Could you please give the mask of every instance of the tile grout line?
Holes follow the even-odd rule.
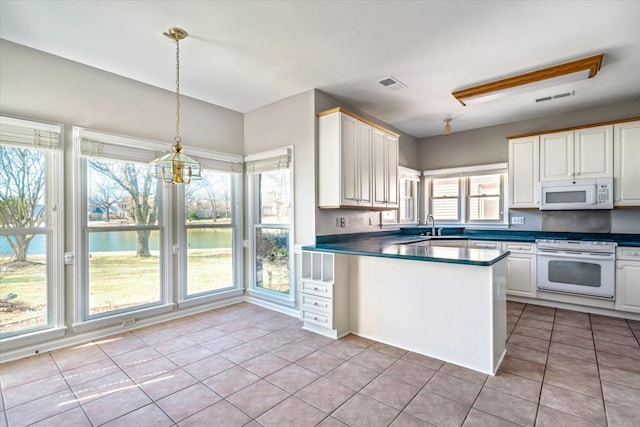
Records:
[[[85,410],[74,390],[63,371],[58,362],[55,358],[51,352],[49,352],[50,357],[55,364],[60,374],[64,380],[71,393],[74,397],[79,407],[91,425],[95,427],[95,425]],[[74,408],[70,408],[70,410]],[[55,416],[59,414],[53,415]],[[6,425],[9,426],[9,424]],[[47,417],[50,418],[52,417]]]

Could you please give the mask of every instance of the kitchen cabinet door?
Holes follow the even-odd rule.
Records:
[[[336,108],[319,114],[318,180],[318,204],[320,208],[359,207],[365,209],[395,209],[399,207],[398,186],[398,135],[356,114],[340,108]]]
[[[516,253],[511,253],[507,260],[507,294],[527,297],[536,298],[537,294],[536,289],[536,267],[535,263],[536,259],[535,255],[520,254]]]
[[[640,313],[640,261],[633,261],[621,260],[616,262],[616,294],[615,309],[625,311]]]
[[[567,131],[540,135],[540,181],[570,180],[574,179],[574,131]]]
[[[591,178],[609,178],[613,177],[613,125],[607,125],[574,130],[574,170],[576,179]]]
[[[537,208],[539,205],[539,192],[538,188],[539,176],[539,164],[540,162],[539,149],[540,136],[531,136],[529,137],[517,138],[509,140],[509,208]]]
[[[342,115],[341,119],[342,131],[341,149],[342,153],[341,171],[342,175],[342,192],[341,205],[346,206],[371,206],[371,146],[372,130],[370,126],[346,115]]]
[[[631,122],[614,124],[614,206],[640,206],[640,168],[638,162],[640,158],[640,121],[635,121]]]
[[[398,207],[398,138],[387,133],[377,129],[373,129],[372,134],[373,170],[373,206],[376,207],[394,209]]]

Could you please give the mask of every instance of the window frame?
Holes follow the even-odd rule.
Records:
[[[231,195],[232,215],[230,224],[191,226],[186,225],[185,209],[186,205],[186,191],[185,186],[177,186],[176,196],[178,201],[175,208],[177,235],[177,245],[173,246],[172,250],[179,260],[177,268],[178,284],[178,307],[185,308],[204,303],[215,301],[232,296],[241,296],[244,290],[243,251],[243,189],[244,183],[242,171],[243,156],[223,154],[211,151],[193,148],[185,148],[193,158],[203,163],[203,171],[220,172],[214,165],[218,162],[229,164],[229,170],[231,185]],[[188,279],[187,275],[188,261],[188,245],[187,230],[199,228],[232,228],[232,250],[233,284],[228,287],[190,294],[188,292]]]
[[[504,200],[505,197],[504,190],[505,173],[489,173],[485,174],[474,175],[465,177],[465,195],[466,199],[465,203],[466,207],[466,212],[465,212],[468,223],[472,224],[479,223],[485,224],[488,223],[496,223],[500,224],[504,222],[505,205]],[[499,215],[498,219],[471,220],[471,199],[483,200],[483,199],[496,197],[498,196]],[[471,193],[471,179],[476,176],[487,176],[490,175],[498,175],[499,179],[499,191],[498,195],[484,195],[472,196]]]
[[[420,221],[420,206],[422,197],[421,186],[421,172],[404,166],[398,166],[398,191],[399,203],[397,209],[381,211],[381,224],[382,228],[391,228],[398,225],[418,225]],[[410,182],[412,188],[414,204],[413,209],[413,218],[409,220],[403,219],[401,213],[405,198],[401,197],[401,193],[402,181]]]
[[[447,220],[438,219],[438,221],[452,223],[459,223],[464,222],[464,218],[462,214],[464,211],[464,184],[462,181],[462,177],[437,176],[429,177],[429,191],[428,206],[427,213],[433,213],[433,200],[457,200],[456,218],[452,220],[451,219]],[[433,197],[434,192],[433,187],[435,179],[451,179],[456,178],[457,190],[457,196]]]
[[[297,305],[297,290],[295,278],[294,229],[295,208],[294,191],[295,183],[294,179],[295,175],[294,146],[288,146],[282,148],[254,154],[245,157],[245,163],[258,160],[266,160],[285,155],[290,155],[289,174],[289,180],[290,220],[289,224],[279,224],[263,223],[259,221],[260,197],[259,174],[247,174],[248,198],[248,216],[247,220],[249,232],[249,269],[247,291],[249,296],[285,307],[291,308]],[[257,278],[256,269],[257,265],[256,246],[256,231],[261,228],[288,229],[288,256],[289,278],[289,292],[285,294],[257,286]]]
[[[45,179],[45,205],[47,209],[45,224],[42,228],[0,229],[1,235],[26,234],[44,234],[46,238],[46,243],[47,317],[46,324],[0,335],[0,341],[5,351],[10,350],[15,347],[26,345],[64,336],[65,328],[64,245],[65,226],[64,191],[64,125],[56,123],[17,117],[2,114],[0,119],[4,124],[15,125],[32,130],[43,130],[57,133],[57,143],[53,146],[41,148],[45,155],[46,168]],[[18,144],[6,144],[6,146],[25,149],[38,147],[31,147]]]
[[[423,204],[425,211],[425,217],[432,212],[432,183],[434,179],[443,178],[459,178],[459,189],[458,193],[459,205],[459,217],[457,221],[435,219],[438,225],[451,226],[483,227],[489,225],[499,228],[508,228],[508,192],[507,163],[492,164],[434,170],[423,171],[423,175],[425,183],[425,201]],[[469,178],[473,176],[491,175],[493,174],[500,174],[500,219],[496,220],[470,220],[469,203],[470,199]]]
[[[160,198],[158,213],[157,226],[127,226],[109,228],[113,231],[125,231],[141,229],[157,228],[159,232],[160,268],[159,301],[96,314],[90,314],[89,299],[90,288],[89,277],[89,236],[92,231],[87,222],[88,191],[87,184],[87,158],[81,153],[82,135],[108,140],[109,145],[121,147],[125,153],[127,148],[145,150],[157,155],[168,149],[167,144],[124,136],[73,126],[73,140],[76,171],[80,171],[74,180],[75,190],[76,217],[74,224],[76,231],[75,244],[76,248],[75,277],[74,330],[78,332],[121,322],[125,319],[145,317],[171,311],[174,306],[174,295],[171,285],[173,276],[170,213],[172,202],[172,193],[168,184],[158,182],[156,193]],[[140,160],[128,159],[123,156],[111,160],[140,162]]]

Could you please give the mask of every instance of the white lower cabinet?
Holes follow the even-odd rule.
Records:
[[[640,248],[628,247],[618,247],[616,251],[616,292],[615,309],[617,310],[640,313]]]
[[[537,298],[536,277],[536,244],[529,242],[502,242],[502,251],[511,251],[507,261],[507,295],[513,295],[533,298]]]
[[[349,333],[348,312],[348,273],[346,256],[330,253],[302,251],[302,272],[300,292],[300,302],[301,318],[305,329],[333,338],[338,338]]]

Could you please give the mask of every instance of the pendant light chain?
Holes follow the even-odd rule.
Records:
[[[173,27],[163,34],[176,42],[176,122],[175,141],[172,152],[164,155],[150,162],[150,169],[149,173],[156,178],[161,179],[168,184],[188,184],[193,180],[201,180],[203,171],[200,163],[182,152],[180,129],[180,112],[181,108],[180,95],[180,48],[179,41],[187,37],[186,31]]]
[[[180,55],[179,38],[176,38],[176,134],[175,141],[177,145],[180,145],[181,140],[180,133],[180,71]]]

